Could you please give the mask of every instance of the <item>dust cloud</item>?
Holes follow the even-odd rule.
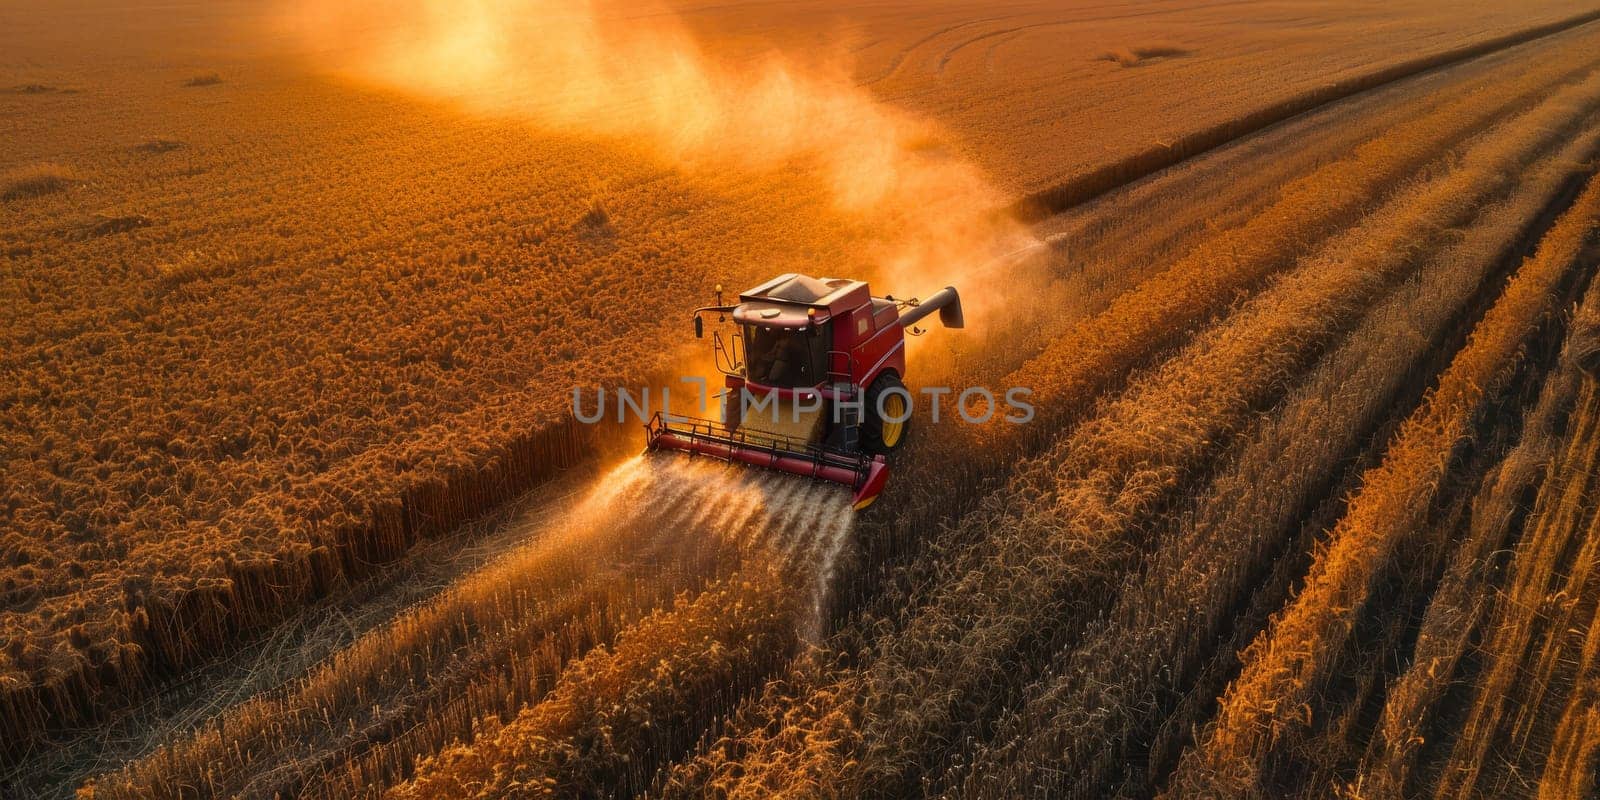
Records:
[[[286,0],[279,16],[282,29],[317,66],[358,80],[454,103],[477,112],[523,118],[556,131],[621,138],[685,170],[773,170],[801,162],[804,173],[825,182],[838,209],[870,221],[884,239],[868,254],[877,267],[875,290],[904,296],[929,293],[948,284],[960,287],[975,330],[1013,276],[1014,261],[995,257],[1031,243],[1024,229],[997,211],[1004,201],[977,169],[941,147],[938,127],[880,101],[853,82],[848,57],[820,57],[799,65],[777,51],[727,64],[699,45],[668,7],[655,3],[603,3],[578,0]]]

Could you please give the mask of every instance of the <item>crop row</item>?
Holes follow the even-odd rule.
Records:
[[[1414,773],[1424,745],[1434,746],[1428,728],[1440,711],[1440,702],[1452,692],[1452,681],[1445,679],[1464,667],[1471,641],[1481,632],[1494,597],[1487,589],[1498,586],[1496,554],[1513,542],[1527,517],[1526,500],[1537,495],[1550,474],[1552,457],[1561,449],[1566,430],[1564,413],[1572,405],[1580,383],[1577,372],[1563,365],[1545,382],[1535,408],[1530,411],[1520,440],[1495,469],[1486,475],[1472,504],[1470,518],[1455,546],[1422,619],[1406,670],[1389,687],[1381,716],[1357,776],[1349,782],[1349,791],[1355,796],[1387,797],[1418,793]]]
[[[1596,533],[1594,494],[1600,439],[1594,429],[1592,384],[1580,394],[1577,421],[1568,447],[1551,465],[1552,480],[1548,476],[1515,553],[1506,592],[1499,597],[1482,648],[1489,663],[1474,686],[1476,697],[1467,715],[1449,765],[1442,773],[1439,790],[1443,794],[1486,793],[1508,796],[1513,778],[1498,771],[1533,772],[1541,765],[1558,715],[1548,712],[1547,702],[1563,700],[1577,686],[1570,668],[1594,616],[1600,593],[1600,539]],[[1510,758],[1517,766],[1501,766]]]
[[[1428,258],[1416,278],[1399,286],[1264,419],[1252,428],[1237,452],[1193,498],[1178,505],[1151,558],[1125,580],[1109,613],[1091,623],[1079,641],[1057,653],[1045,676],[998,725],[996,735],[942,779],[953,796],[1011,796],[1034,792],[1090,798],[1113,792],[1149,794],[1203,702],[1221,691],[1217,676],[1233,655],[1229,642],[1252,633],[1282,600],[1292,577],[1329,497],[1339,497],[1345,465],[1366,447],[1403,397],[1422,391],[1412,376],[1425,374],[1481,296],[1498,290],[1501,270],[1529,222],[1570,183],[1570,165],[1594,149],[1600,136],[1588,133],[1524,174],[1511,199],[1486,209],[1467,227],[1465,237]]]
[[[395,798],[628,796],[646,783],[661,763],[688,748],[718,709],[749,690],[795,651],[798,614],[790,587],[780,578],[756,573],[729,581],[647,618],[621,636],[613,650],[597,649],[569,668],[545,701],[528,707],[498,731],[480,737],[473,746],[450,748],[419,765],[417,778],[389,793]]]
[[[1500,389],[1486,396],[1471,438],[1460,442],[1428,508],[1413,531],[1397,546],[1391,559],[1374,574],[1373,588],[1326,672],[1309,708],[1307,729],[1286,739],[1261,766],[1262,782],[1283,791],[1312,797],[1324,787],[1343,785],[1358,773],[1360,763],[1375,734],[1377,708],[1386,701],[1420,634],[1419,626],[1444,576],[1456,544],[1468,538],[1474,512],[1475,492],[1499,466],[1523,434],[1524,410],[1534,405],[1557,359],[1564,330],[1562,315],[1552,314],[1529,336]],[[1551,308],[1563,308],[1576,300],[1588,275],[1579,268],[1558,284]],[[1572,192],[1566,192],[1548,216],[1552,220],[1582,187],[1581,179]],[[1445,691],[1465,689],[1466,685],[1446,683]],[[1427,738],[1436,743],[1442,738],[1432,731]],[[1337,526],[1331,522],[1320,530],[1327,533]],[[1579,177],[1593,177],[1584,167]],[[1370,463],[1379,463],[1381,448]]]
[[[1499,472],[1488,477],[1473,511],[1473,525],[1429,605],[1410,666],[1388,695],[1379,734],[1351,792],[1362,796],[1419,795],[1427,789],[1415,768],[1425,744],[1444,764],[1425,771],[1436,778],[1438,794],[1491,793],[1503,796],[1527,795],[1536,775],[1554,796],[1585,796],[1577,787],[1595,778],[1580,765],[1593,759],[1593,746],[1580,738],[1586,716],[1582,655],[1592,628],[1593,606],[1600,591],[1591,572],[1597,562],[1593,496],[1596,477],[1595,393],[1593,379],[1585,377],[1579,354],[1592,345],[1600,315],[1600,288],[1592,286],[1575,319],[1559,368],[1546,384],[1522,440]],[[1448,731],[1435,731],[1450,684],[1469,687],[1449,694],[1466,710],[1461,724]],[[1501,565],[1496,553],[1509,553],[1509,564]],[[1566,749],[1552,758],[1555,741]],[[1496,593],[1481,591],[1489,585],[1499,585]]]
[[[1600,182],[1593,182],[1544,238],[1537,255],[1524,264],[1416,412],[1408,419],[1387,449],[1383,462],[1363,476],[1361,489],[1319,552],[1303,588],[1245,653],[1243,670],[1224,696],[1220,712],[1197,746],[1186,755],[1174,779],[1173,790],[1188,796],[1227,795],[1252,790],[1264,760],[1306,730],[1312,696],[1328,678],[1328,671],[1373,590],[1373,579],[1407,538],[1422,526],[1450,463],[1484,405],[1514,372],[1520,350],[1555,307],[1560,285],[1577,270],[1579,251],[1600,213]]]
[[[864,715],[862,781],[881,784],[908,767],[889,748],[936,754],[937,742],[957,740],[1006,699],[992,696],[1005,664],[1008,656],[1058,644],[1100,608],[1096,599],[1118,574],[1136,568],[1153,543],[1145,518],[1164,503],[1274,395],[1397,278],[1415,269],[1418,257],[1445,243],[1439,232],[1471,220],[1476,208],[1511,184],[1504,170],[1516,171],[1581,123],[1600,98],[1600,79],[1570,90],[1582,111],[1569,108],[1565,97],[1485,135],[1486,141],[1462,154],[1461,167],[1397,195],[1390,206],[1306,261],[1221,326],[1207,333],[1035,463],[1017,470],[1007,512],[970,522],[992,532],[983,545],[940,561],[939,588],[869,673],[866,697],[932,703],[909,716],[870,705]],[[948,719],[962,720],[953,730],[943,727]],[[939,664],[961,664],[955,672]]]

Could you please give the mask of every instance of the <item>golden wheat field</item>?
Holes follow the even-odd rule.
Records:
[[[1600,798],[1600,282],[1600,4],[1575,0],[1040,0],[1036,2],[661,0],[0,0],[0,798],[1344,798]],[[641,412],[629,390],[681,413],[726,384],[728,415],[704,426]],[[750,388],[796,412],[782,431],[758,427]],[[882,404],[903,384],[904,418]]]

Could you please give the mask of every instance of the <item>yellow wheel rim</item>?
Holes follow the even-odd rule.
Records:
[[[903,435],[905,427],[906,407],[904,395],[897,393],[893,393],[884,398],[884,418],[882,422],[881,435],[882,442],[885,447],[891,448],[897,445]]]

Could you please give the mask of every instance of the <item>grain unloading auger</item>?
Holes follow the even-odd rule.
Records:
[[[725,306],[718,286],[717,304],[693,310],[695,336],[704,337],[704,316],[715,315],[719,323],[732,319],[735,329],[726,340],[719,331],[713,333],[713,349],[718,369],[725,375],[721,420],[696,419],[658,412],[647,425],[648,449],[673,449],[843,484],[854,489],[854,508],[860,510],[876,499],[888,480],[887,455],[904,443],[911,413],[911,398],[902,381],[906,371],[905,332],[921,334],[914,324],[937,311],[944,327],[961,328],[964,324],[959,295],[949,286],[922,301],[873,297],[866,282],[785,274],[741,294],[737,303]]]

